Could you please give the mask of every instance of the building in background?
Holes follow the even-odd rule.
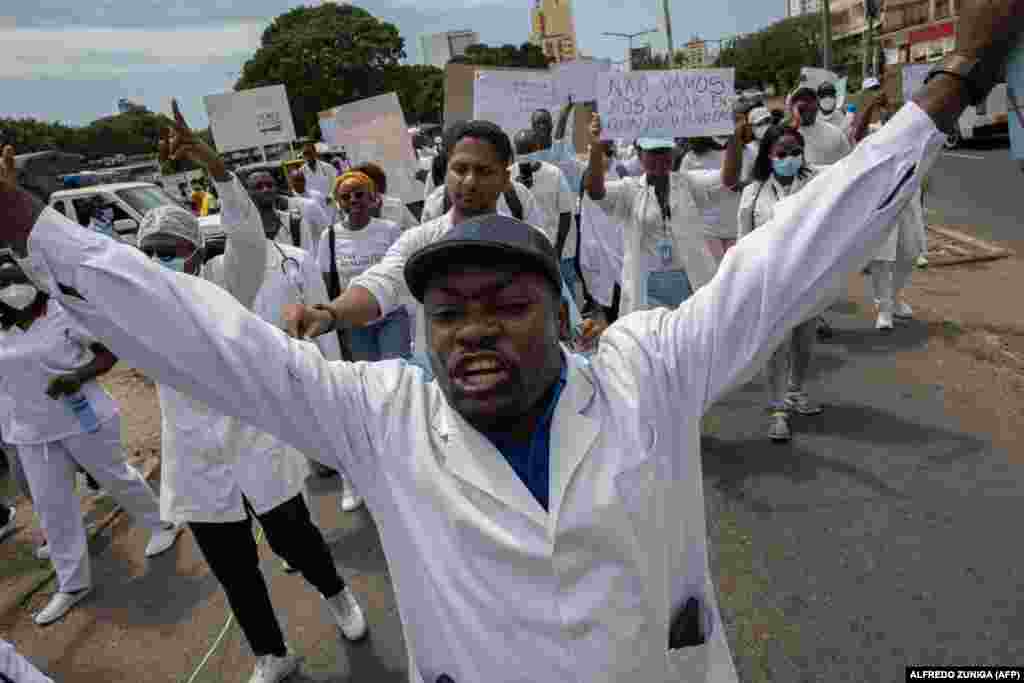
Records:
[[[545,55],[557,62],[575,60],[579,56],[571,0],[535,0],[531,12],[531,31],[530,42],[541,47]]]
[[[437,67],[443,69],[451,58],[464,55],[467,48],[471,45],[480,43],[479,34],[473,31],[464,30],[432,34],[424,34],[419,37],[420,43],[421,57],[424,64]]]
[[[148,111],[146,107],[132,102],[126,98],[120,98],[117,103],[117,109],[119,114],[138,113],[143,113]]]
[[[880,41],[886,65],[927,62],[938,60],[955,49],[955,40],[959,18],[958,9],[963,0],[889,0],[883,6],[880,36]]]
[[[709,47],[708,42],[696,36],[677,51],[675,55],[675,63],[678,68],[703,68],[709,66],[713,61]]]
[[[792,17],[819,12],[821,8],[821,0],[786,0],[786,17]]]

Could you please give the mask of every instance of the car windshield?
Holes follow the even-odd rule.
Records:
[[[179,204],[161,189],[154,186],[144,186],[119,190],[114,193],[133,208],[140,215],[144,215],[150,210],[161,206],[170,205],[179,206]]]

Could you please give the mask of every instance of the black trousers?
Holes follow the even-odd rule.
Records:
[[[225,591],[232,610],[254,654],[258,657],[269,654],[280,656],[286,654],[285,640],[271,602],[269,592],[260,568],[257,546],[252,530],[252,516],[258,517],[271,549],[293,567],[327,599],[345,590],[345,583],[338,573],[328,548],[318,528],[313,523],[303,498],[300,494],[262,515],[256,515],[246,499],[247,519],[238,522],[189,524],[196,542],[215,576]]]

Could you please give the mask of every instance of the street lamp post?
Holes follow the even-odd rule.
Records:
[[[633,33],[603,32],[601,35],[613,37],[624,38],[628,40],[629,50],[627,63],[630,71],[633,71],[633,40],[638,37],[657,32],[657,29],[652,29]]]
[[[821,0],[821,9],[823,20],[823,68],[830,71],[832,67],[832,36],[831,21],[830,0]]]

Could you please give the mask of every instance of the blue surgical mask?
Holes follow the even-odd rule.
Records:
[[[788,156],[782,159],[773,158],[772,161],[774,173],[778,176],[788,178],[795,177],[799,172],[803,166],[803,158],[799,156],[797,157]]]
[[[183,273],[185,272],[185,265],[186,259],[183,257],[166,257],[154,254],[152,260],[171,271]]]

